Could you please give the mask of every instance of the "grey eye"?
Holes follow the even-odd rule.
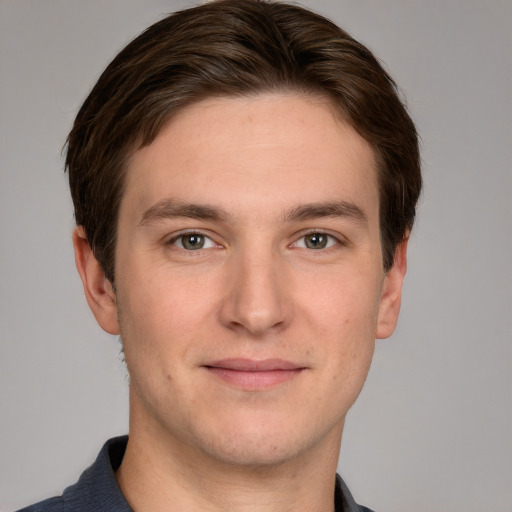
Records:
[[[203,234],[195,232],[191,232],[187,233],[183,233],[170,240],[169,244],[179,248],[188,251],[194,251],[204,249],[211,249],[216,247],[215,242],[209,237]]]
[[[328,246],[329,236],[322,233],[312,233],[304,236],[304,243],[307,248],[312,249],[323,249]]]
[[[180,245],[185,249],[190,250],[195,250],[202,249],[205,244],[205,236],[200,234],[193,233],[184,235],[178,238],[176,242]]]

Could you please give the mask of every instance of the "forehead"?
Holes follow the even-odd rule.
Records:
[[[333,107],[326,98],[287,94],[263,94],[252,97],[234,98],[211,98],[186,107],[168,122],[151,144],[135,152],[128,165],[121,213],[125,204],[133,212],[143,210],[163,199],[169,199],[218,205],[229,211],[251,214],[251,210],[278,211],[310,202],[346,200],[359,203],[370,216],[378,211],[378,198],[375,160],[373,151],[369,144],[337,116]]]

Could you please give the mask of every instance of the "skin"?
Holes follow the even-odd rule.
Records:
[[[406,240],[397,248],[394,266],[384,273],[379,232],[379,205],[374,155],[370,146],[352,128],[338,119],[326,99],[296,95],[268,94],[245,98],[218,98],[205,100],[183,110],[165,126],[152,144],[135,152],[129,163],[119,218],[114,290],[91,251],[80,226],[74,233],[76,260],[89,304],[100,326],[112,335],[121,333],[130,379],[130,442],[116,478],[134,510],[333,511],[334,478],[345,416],[361,390],[370,366],[376,338],[387,338],[394,330],[399,313],[402,284],[406,269]],[[234,358],[245,365],[288,364],[292,370],[238,372],[221,361]]]

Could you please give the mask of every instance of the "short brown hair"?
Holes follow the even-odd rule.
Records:
[[[218,0],[173,14],[151,26],[122,50],[105,70],[80,109],[68,138],[66,162],[77,224],[83,226],[89,243],[109,280],[114,282],[116,231],[127,160],[131,152],[151,143],[164,125],[176,112],[190,104],[211,96],[241,96],[273,91],[321,95],[329,98],[339,113],[373,148],[378,166],[380,225],[384,269],[392,266],[395,249],[412,227],[421,186],[420,161],[416,129],[397,93],[396,85],[369,50],[329,20],[299,6],[264,0]]]

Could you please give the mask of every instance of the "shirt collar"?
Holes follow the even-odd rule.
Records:
[[[70,512],[77,512],[87,510],[93,510],[97,512],[132,512],[118,485],[114,472],[120,465],[127,445],[128,437],[123,436],[111,439],[105,443],[96,460],[88,469],[83,472],[78,482],[65,490],[62,496]]]
[[[77,512],[87,510],[93,510],[97,512],[133,512],[122,493],[115,477],[115,472],[121,464],[128,440],[128,436],[122,436],[111,439],[105,443],[96,460],[88,469],[83,472],[78,482],[64,491],[62,497],[66,504],[69,512]],[[368,509],[360,506],[356,503],[347,487],[339,475],[337,475],[335,490],[335,512],[372,512]]]

